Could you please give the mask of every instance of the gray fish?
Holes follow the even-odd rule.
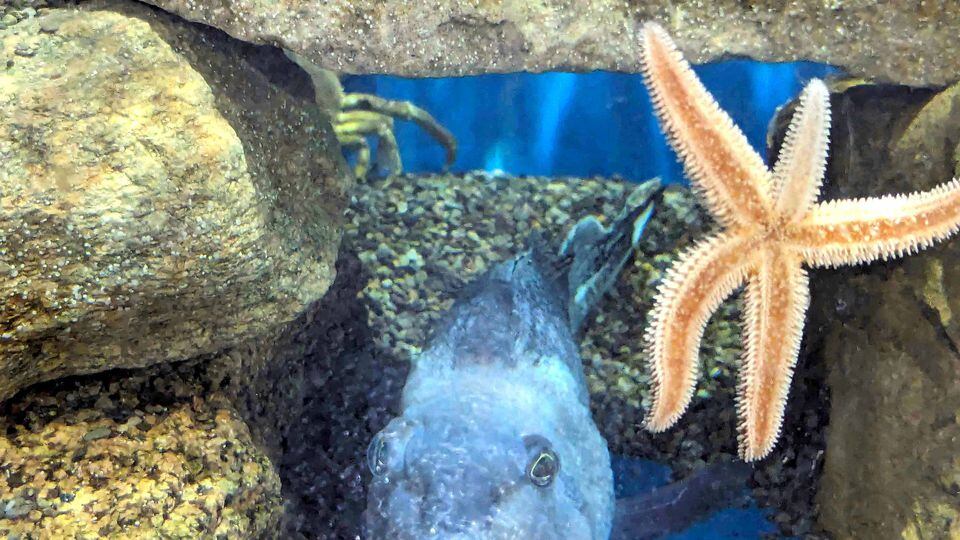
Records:
[[[400,416],[393,420],[370,442],[367,462],[373,474],[365,517],[365,535],[379,539],[580,539],[605,540],[610,536],[615,504],[609,452],[591,416],[587,389],[576,338],[588,314],[613,283],[632,254],[662,189],[655,179],[636,188],[623,211],[608,228],[592,217],[584,218],[573,227],[557,254],[549,253],[537,239],[529,250],[499,265],[467,287],[423,352],[416,359],[403,391]]]

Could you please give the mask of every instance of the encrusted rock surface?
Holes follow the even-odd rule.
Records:
[[[638,25],[647,20],[658,20],[677,40],[686,57],[699,64],[728,55],[740,55],[766,61],[812,60],[841,66],[854,75],[901,83],[930,84],[956,80],[960,69],[960,58],[946,52],[954,49],[955,36],[960,33],[960,4],[953,2],[876,2],[865,0],[756,1],[726,0],[683,0],[672,2],[640,2],[628,0],[549,0],[535,3],[527,0],[491,0],[412,2],[408,0],[285,0],[268,3],[260,0],[148,0],[155,5],[222,29],[244,40],[282,45],[327,68],[348,73],[390,73],[411,76],[458,75],[508,71],[593,70],[639,71]]]
[[[224,395],[204,391],[201,363],[182,363],[175,367],[163,364],[135,372],[120,371],[42,385],[0,406],[0,536],[7,538],[247,538],[274,537],[281,517],[280,480],[270,460],[253,442],[249,431]]]
[[[823,364],[827,370],[831,405],[824,470],[818,499],[821,525],[836,538],[960,538],[960,320],[960,240],[955,239],[902,259],[859,267],[817,271],[813,277],[813,298],[806,331],[806,355],[801,364]],[[831,153],[823,199],[884,195],[928,189],[958,174],[957,144],[960,138],[960,90],[956,86],[941,93],[898,86],[861,85],[832,96],[833,119]]]
[[[78,9],[47,10],[0,31],[0,50],[7,63],[0,71],[0,333],[0,401],[34,382],[117,367],[136,367],[212,353],[257,335],[268,335],[320,297],[331,282],[350,177],[325,114],[316,108],[310,78],[278,49],[241,43],[216,30],[185,22],[153,8],[124,2],[86,2]]]

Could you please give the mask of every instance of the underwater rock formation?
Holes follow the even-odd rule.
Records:
[[[246,426],[223,394],[204,392],[201,362],[176,365],[161,364],[138,372],[119,371],[38,386],[0,406],[0,536],[7,538],[268,538],[274,535],[281,516],[280,480],[268,457],[256,447]]]
[[[838,538],[960,538],[960,460],[957,453],[960,430],[960,325],[955,315],[960,311],[960,240],[954,239],[904,259],[856,268],[817,272],[812,278],[814,290],[803,363],[822,363],[827,367],[831,406],[824,471],[818,496],[821,525]],[[831,96],[833,113],[832,144],[823,199],[900,193],[928,189],[959,173],[957,145],[960,140],[960,88],[955,86],[940,93],[900,86],[860,85]],[[777,119],[781,136],[788,113]]]
[[[333,279],[343,208],[351,179],[326,115],[314,105],[314,92],[309,77],[278,49],[241,43],[216,30],[184,22],[153,8],[126,2],[86,2],[78,9],[49,10],[0,31],[0,50],[8,61],[0,76],[0,313],[0,400],[35,382],[118,367],[136,367],[213,353],[257,335],[269,335],[321,297]]]
[[[648,20],[660,21],[693,63],[703,63],[728,55],[745,56],[764,61],[811,60],[841,66],[851,74],[869,78],[915,84],[942,83],[955,80],[960,68],[958,56],[940,52],[953,49],[953,41],[960,30],[960,5],[954,2],[882,3],[845,0],[792,2],[744,2],[739,0],[659,2],[627,2],[612,0],[530,2],[522,0],[460,2],[455,0],[431,2],[352,0],[284,2],[200,0],[147,0],[157,6],[222,29],[239,38],[253,42],[275,44],[294,51],[328,69],[350,73],[388,73],[410,76],[464,75],[490,72],[572,70],[639,71],[639,24]]]

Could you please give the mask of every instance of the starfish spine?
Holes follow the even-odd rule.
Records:
[[[749,248],[744,241],[720,235],[703,240],[684,252],[667,272],[658,289],[656,305],[649,316],[651,322],[646,332],[647,354],[650,360],[654,390],[654,405],[647,414],[645,425],[653,432],[663,431],[673,425],[686,409],[694,394],[698,373],[699,346],[707,323],[722,301],[743,283],[749,269],[741,254]]]
[[[766,185],[769,174],[762,160],[752,149],[743,133],[720,107],[699,80],[665,32],[656,24],[646,23],[643,32],[643,75],[655,110],[670,144],[680,157],[694,190],[698,193],[712,215],[723,225],[761,221],[768,214],[770,202],[765,189],[758,189],[758,185]]]
[[[647,428],[660,432],[675,423],[689,405],[696,385],[699,347],[707,321],[725,298],[746,280],[745,341],[738,396],[740,454],[746,461],[763,458],[772,450],[781,429],[790,383],[800,350],[805,313],[809,304],[809,279],[802,265],[835,266],[862,263],[916,252],[956,233],[960,227],[960,179],[918,193],[816,203],[825,171],[830,121],[829,93],[822,82],[814,80],[804,89],[773,172],[769,171],[741,133],[704,88],[666,33],[650,22],[643,29],[644,76],[658,116],[670,142],[679,155],[695,190],[725,231],[696,244],[673,263],[657,293],[646,336],[654,387],[654,401],[646,420]]]
[[[785,251],[768,249],[762,252],[760,263],[748,280],[745,298],[744,325],[744,350],[738,389],[737,407],[738,411],[739,453],[747,462],[760,459],[771,451],[780,433],[790,383],[801,345],[804,318],[809,302],[808,277],[796,256]]]
[[[899,194],[868,198],[835,200],[816,204],[793,233],[791,241],[802,254],[805,263],[817,267],[834,267],[899,257],[917,252],[951,236],[960,229],[960,179],[954,179],[932,189],[907,195]]]
[[[801,218],[818,198],[825,171],[829,141],[830,111],[829,92],[822,81],[814,79],[805,87],[800,96],[798,105],[789,124],[777,161],[773,169],[773,197],[775,201],[775,212],[785,222],[792,222]]]

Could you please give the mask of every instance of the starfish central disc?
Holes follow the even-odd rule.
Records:
[[[814,79],[803,90],[775,166],[770,171],[739,129],[706,90],[664,30],[650,22],[642,29],[644,77],[657,115],[672,147],[678,154],[695,193],[723,229],[684,252],[667,272],[657,292],[646,337],[654,385],[654,400],[645,422],[651,431],[664,431],[676,422],[691,402],[698,376],[698,352],[706,323],[720,304],[739,287],[745,285],[744,348],[737,401],[741,457],[750,462],[770,453],[779,435],[790,382],[800,349],[805,314],[810,301],[806,266],[838,266],[894,257],[928,246],[955,233],[960,225],[960,183],[956,179],[923,193],[817,203],[826,165],[830,119],[829,91],[821,81]]]

